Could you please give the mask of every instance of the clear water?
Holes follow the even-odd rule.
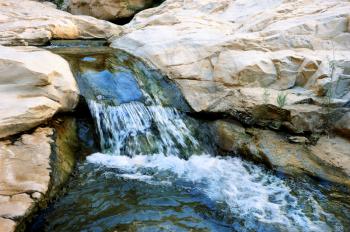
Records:
[[[69,184],[67,194],[50,206],[32,225],[31,231],[218,231],[350,231],[350,206],[348,196],[330,185],[323,185],[305,177],[299,178],[286,178],[277,176],[264,168],[235,157],[220,157],[211,147],[210,135],[199,122],[188,117],[183,112],[186,106],[171,83],[162,82],[153,72],[143,71],[148,66],[121,51],[114,53],[108,52],[101,68],[96,62],[103,57],[99,54],[93,55],[80,52],[78,56],[70,57],[70,62],[75,64],[76,74],[95,122],[101,145],[101,152],[92,154],[78,165],[76,174]],[[95,79],[106,78],[104,73],[108,73],[107,78],[113,79],[113,88]]]

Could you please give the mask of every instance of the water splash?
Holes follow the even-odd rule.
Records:
[[[138,155],[133,157],[119,156],[112,156],[100,153],[96,153],[87,158],[88,162],[103,165],[109,168],[114,168],[121,172],[118,176],[128,179],[143,181],[153,184],[155,183],[175,184],[179,181],[183,181],[191,184],[191,187],[196,189],[218,204],[222,203],[227,204],[231,215],[234,219],[233,228],[239,231],[257,231],[262,229],[272,231],[330,231],[331,229],[327,223],[331,224],[335,231],[342,231],[342,226],[333,215],[326,213],[318,203],[310,197],[309,207],[313,209],[311,212],[305,212],[299,207],[299,203],[297,198],[291,194],[291,190],[282,180],[275,176],[267,173],[261,168],[243,161],[238,158],[230,158],[214,157],[207,155],[197,155],[191,156],[188,161],[175,156],[165,156],[161,154],[149,156]]]

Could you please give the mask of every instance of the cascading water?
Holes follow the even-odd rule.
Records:
[[[168,186],[181,181],[184,186],[195,189],[212,201],[228,206],[228,213],[238,221],[232,224],[233,229],[250,231],[262,230],[277,231],[285,230],[292,231],[328,231],[332,228],[321,218],[328,218],[328,222],[342,228],[334,216],[324,212],[320,206],[311,198],[313,210],[309,216],[298,207],[298,199],[291,194],[291,190],[277,177],[267,174],[260,168],[244,162],[238,158],[226,158],[216,157],[206,154],[195,153],[200,151],[197,147],[200,143],[191,134],[180,114],[174,108],[166,108],[159,105],[147,107],[141,103],[133,102],[116,106],[105,106],[92,101],[88,103],[97,124],[102,146],[105,154],[101,153],[94,154],[86,158],[88,162],[102,165],[118,170],[120,178],[137,180],[152,184]],[[183,156],[182,152],[188,153]]]
[[[343,207],[341,212],[335,212],[334,208],[339,207],[339,201],[330,202],[324,194],[313,189],[308,181],[298,181],[280,178],[260,167],[235,157],[216,157],[210,145],[210,136],[201,125],[181,112],[187,108],[172,85],[164,82],[164,78],[139,61],[122,52],[108,52],[107,58],[100,62],[109,67],[101,70],[96,62],[102,59],[99,54],[90,53],[71,57],[70,62],[75,64],[78,81],[94,119],[101,145],[101,153],[92,154],[78,166],[78,174],[69,186],[67,195],[54,204],[44,220],[48,222],[37,231],[187,231],[345,231],[349,228],[341,214],[348,213],[349,209]],[[106,79],[110,84],[105,86]],[[296,185],[300,187],[288,187]]]
[[[148,154],[162,154],[183,156],[187,157],[191,151],[199,149],[199,144],[191,134],[190,130],[186,127],[185,123],[182,119],[181,114],[174,108],[164,107],[157,105],[146,106],[139,102],[133,102],[127,103],[117,106],[110,106],[98,103],[92,100],[88,104],[96,123],[102,149],[106,152],[112,153],[114,155],[127,155],[131,156],[139,154],[147,155]]]

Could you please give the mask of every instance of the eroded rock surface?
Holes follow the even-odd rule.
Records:
[[[12,48],[0,46],[0,138],[18,133],[32,128],[51,118],[57,111],[69,111],[73,110],[77,103],[79,93],[76,82],[70,70],[68,63],[61,57],[45,50],[32,47],[20,47]]]
[[[295,143],[295,141],[290,141],[290,137],[278,133],[274,131],[254,128],[250,128],[246,129],[237,122],[233,121],[218,120],[212,125],[215,140],[217,144],[222,150],[239,154],[249,159],[264,163],[275,170],[292,175],[304,173],[316,177],[347,186],[350,186],[350,150],[349,141],[343,138],[337,136],[333,137],[322,136],[315,145],[306,145],[306,143]]]
[[[349,26],[350,10],[350,2],[341,0],[327,1],[314,0],[310,1],[255,0],[251,1],[213,0],[197,1],[168,0],[158,7],[146,10],[136,15],[133,21],[124,27],[124,35],[113,39],[112,46],[126,50],[150,62],[178,83],[191,107],[198,112],[214,112],[231,114],[246,124],[274,124],[276,117],[282,119],[276,127],[284,125],[296,133],[305,132],[321,132],[324,128],[329,114],[323,106],[327,103],[326,94],[331,89],[332,95],[328,105],[335,108],[342,107],[350,98],[350,30]],[[281,94],[288,94],[284,104],[278,105],[277,100]],[[279,105],[286,110],[276,110]]]
[[[154,0],[69,0],[67,4],[68,11],[76,15],[89,15],[100,19],[109,20],[115,20],[123,18],[127,18],[133,16],[137,12],[151,6]]]
[[[50,143],[52,142],[51,135],[53,134],[53,130],[49,128],[39,128],[32,134],[28,134],[22,135],[16,142],[6,141],[0,142],[0,217],[17,221],[26,216],[31,212],[36,202],[40,199],[42,195],[46,193],[48,189],[50,180],[50,163],[51,147]],[[34,193],[39,193],[39,199],[33,197]],[[2,225],[9,221],[3,221]]]
[[[52,39],[88,39],[103,38],[105,39],[120,33],[120,27],[105,21],[96,19],[88,16],[74,16],[69,13],[55,9],[52,5],[26,0],[21,1],[15,0],[0,0],[0,45],[43,45]]]
[[[66,181],[73,170],[76,160],[76,152],[79,145],[77,134],[77,128],[74,119],[67,117],[61,119],[57,119],[52,123],[52,127],[38,128],[31,134],[24,134],[18,138],[0,141],[0,232],[6,232],[13,231],[17,228],[24,229],[24,220],[37,210],[40,204],[42,206],[46,204],[48,200],[56,194],[62,185]]]

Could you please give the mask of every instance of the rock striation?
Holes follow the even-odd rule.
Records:
[[[197,112],[225,113],[233,116],[245,124],[269,126],[275,128],[287,128],[294,133],[320,133],[325,129],[330,117],[335,122],[348,111],[346,104],[350,99],[350,2],[341,0],[323,1],[319,0],[303,1],[262,0],[240,1],[224,0],[220,1],[212,0],[197,1],[193,0],[167,0],[161,6],[143,11],[137,15],[125,28],[122,36],[111,39],[113,47],[120,48],[145,59],[178,83],[185,97],[193,109]],[[342,115],[333,115],[334,111],[343,112]],[[282,102],[277,99],[287,96]]]
[[[0,45],[7,45],[11,46],[18,45],[43,45],[52,39],[107,39],[113,35],[117,35],[121,32],[120,27],[111,23],[88,16],[75,16],[69,13],[55,9],[51,4],[46,4],[38,2],[27,0],[20,1],[16,0],[0,0]]]
[[[75,107],[78,101],[79,91],[75,79],[72,74],[68,63],[61,57],[45,50],[33,47],[19,47],[13,48],[0,46],[0,138],[19,133],[30,129],[41,124],[49,119],[57,112],[72,111]]]

